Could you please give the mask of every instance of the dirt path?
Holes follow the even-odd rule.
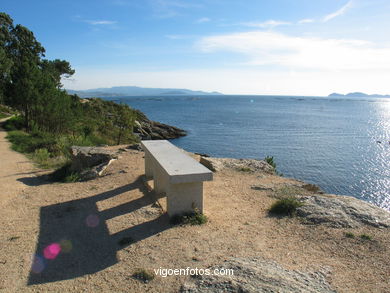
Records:
[[[10,147],[11,145],[6,138],[7,133],[4,129],[0,128],[0,206],[2,206],[10,200],[17,196],[36,181],[36,176],[41,170],[37,169],[25,156],[12,150]],[[1,123],[9,118],[5,118],[0,120]]]

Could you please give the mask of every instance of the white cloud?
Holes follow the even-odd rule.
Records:
[[[312,19],[305,18],[307,19],[302,19],[298,21],[298,24],[311,23],[312,23],[316,20]]]
[[[348,9],[352,7],[353,0],[351,0],[342,7],[336,11],[325,16],[324,17],[322,21],[325,22],[326,22],[334,18],[344,14]]]
[[[206,53],[225,51],[243,54],[247,59],[246,65],[274,65],[297,69],[336,70],[390,70],[390,47],[377,47],[373,43],[361,40],[333,39],[327,39],[304,37],[296,37],[274,32],[253,31],[248,32],[211,36],[202,38],[196,45],[200,50]]]
[[[271,20],[267,20],[269,21],[259,22],[245,22],[240,24],[243,25],[251,27],[269,28],[272,28],[277,26],[286,25],[291,25],[291,23],[290,22]]]
[[[102,20],[85,20],[86,23],[93,25],[112,25],[117,23],[116,21]]]
[[[196,23],[204,23],[212,21],[210,19],[206,17],[203,17],[198,19],[197,18]]]

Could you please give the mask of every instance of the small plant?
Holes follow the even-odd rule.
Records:
[[[346,232],[345,235],[345,237],[350,238],[355,238],[355,234],[351,232]]]
[[[274,161],[274,157],[272,156],[266,156],[264,160],[276,170],[276,163]]]
[[[145,283],[147,283],[153,280],[155,277],[154,273],[142,268],[137,268],[132,275],[132,277]]]
[[[253,170],[251,168],[247,167],[242,167],[237,169],[239,170],[237,171],[246,172],[252,172]]]
[[[80,175],[78,173],[74,172],[75,173],[72,173],[66,176],[63,180],[64,183],[71,183],[78,182],[80,179]]]
[[[369,235],[365,234],[361,234],[360,237],[362,240],[372,240],[372,237]]]
[[[50,155],[50,154],[46,148],[41,148],[35,150],[32,156],[32,159],[39,165],[45,168],[47,168],[49,164],[48,159],[49,161]]]
[[[273,204],[272,205],[269,211],[272,214],[283,215],[294,216],[296,213],[296,209],[299,207],[303,206],[303,203],[292,197],[288,197],[280,199]]]
[[[171,223],[175,225],[184,225],[188,224],[193,225],[201,225],[206,223],[208,219],[205,215],[201,213],[197,210],[194,211],[194,212],[182,214],[183,215],[176,215],[171,218]]]

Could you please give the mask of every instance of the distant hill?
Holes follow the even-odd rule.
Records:
[[[67,89],[68,94],[76,94],[81,97],[106,97],[129,96],[150,96],[173,95],[221,95],[221,93],[215,92],[194,91],[186,89],[159,88],[145,88],[133,86],[116,86],[118,87],[105,88],[101,88],[85,90],[73,90]]]
[[[334,93],[330,94],[329,97],[377,97],[386,98],[390,98],[390,95],[386,95],[372,94],[367,94],[359,92],[352,92],[354,93],[350,93],[343,95],[344,94]]]

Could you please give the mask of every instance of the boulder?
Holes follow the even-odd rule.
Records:
[[[365,224],[370,226],[386,228],[390,228],[390,213],[380,208],[369,203],[350,196],[330,195],[323,195],[301,196],[298,198],[305,204],[297,209],[297,216],[303,217],[307,223],[316,224],[324,224],[331,227],[340,228],[358,228]]]
[[[275,173],[275,169],[264,160],[246,159],[219,158],[205,157],[200,157],[200,163],[211,170],[217,172],[227,168],[228,169],[242,170],[244,169],[250,171],[258,171],[273,174]]]
[[[298,292],[314,292],[330,293],[336,291],[331,288],[326,278],[329,273],[328,269],[324,267],[315,272],[304,272],[293,270],[287,270],[277,263],[273,261],[258,257],[259,258],[234,258],[217,266],[210,268],[211,273],[216,269],[224,269],[224,273],[232,268],[234,275],[204,275],[193,278],[182,286],[180,290],[181,293],[202,293],[243,292],[247,293],[262,292]]]
[[[90,147],[72,146],[71,149],[72,162],[70,168],[69,167],[70,172],[75,172],[80,174],[81,180],[89,180],[97,177],[102,176],[105,170],[112,161],[118,158],[118,152],[110,151],[105,148],[101,147]]]

